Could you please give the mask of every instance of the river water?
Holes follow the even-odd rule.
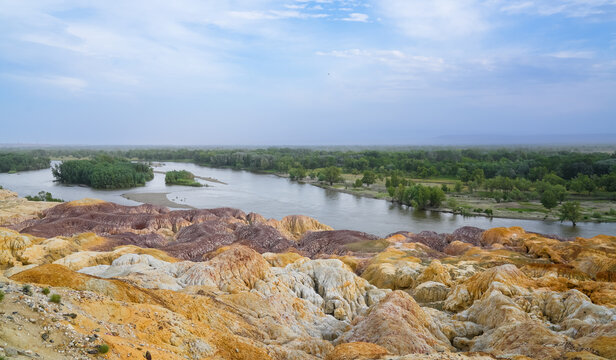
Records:
[[[122,198],[123,193],[168,193],[167,198],[175,202],[199,208],[234,207],[247,212],[256,212],[266,217],[279,219],[287,215],[298,214],[310,216],[336,229],[349,229],[362,231],[381,236],[403,230],[415,233],[425,230],[449,233],[462,226],[473,226],[481,228],[520,226],[527,230],[547,234],[556,234],[567,237],[576,236],[591,237],[599,234],[616,235],[616,223],[580,223],[574,228],[568,223],[555,222],[477,217],[467,217],[445,213],[415,210],[383,200],[371,199],[324,189],[307,184],[298,183],[272,175],[257,174],[246,171],[202,167],[194,164],[168,162],[154,169],[160,171],[187,170],[198,176],[215,178],[227,184],[208,183],[208,187],[197,188],[181,186],[165,186],[164,175],[156,173],[155,178],[143,187],[125,190],[97,190],[81,186],[68,186],[55,183],[50,169],[23,172],[15,174],[0,174],[0,186],[16,192],[21,196],[33,195],[42,190],[50,192],[56,197],[69,201],[89,197],[127,205],[136,205],[140,203]]]

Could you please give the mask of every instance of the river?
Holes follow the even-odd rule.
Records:
[[[199,176],[215,178],[227,184],[208,183],[208,187],[196,188],[181,186],[165,186],[164,175],[156,173],[154,179],[142,187],[125,190],[97,190],[81,186],[69,186],[55,183],[50,169],[23,172],[15,174],[0,174],[0,186],[16,192],[21,196],[33,195],[43,190],[67,201],[90,197],[127,205],[140,204],[124,198],[123,193],[168,193],[167,197],[174,202],[200,208],[233,207],[247,212],[256,212],[266,217],[279,219],[287,215],[298,214],[310,216],[336,229],[349,229],[362,231],[381,236],[403,230],[415,233],[425,230],[449,233],[462,226],[473,226],[481,228],[520,226],[527,230],[547,234],[556,234],[568,237],[577,236],[590,237],[600,234],[616,235],[616,223],[580,223],[574,228],[568,223],[542,221],[476,217],[467,217],[445,213],[415,210],[383,200],[371,199],[324,189],[307,184],[297,183],[285,178],[237,170],[210,168],[187,163],[166,162],[156,171],[187,170]]]

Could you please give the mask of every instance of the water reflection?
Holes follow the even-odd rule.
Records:
[[[322,189],[324,193],[326,198],[329,200],[339,200],[340,196],[342,193],[340,192],[328,189]]]
[[[155,178],[143,187],[127,190],[94,190],[86,187],[61,185],[54,182],[50,169],[10,174],[0,174],[0,185],[17,192],[22,196],[35,194],[42,190],[51,192],[54,196],[69,200],[91,197],[128,205],[134,205],[138,203],[122,198],[122,194],[128,192],[167,192],[169,199],[187,199],[183,203],[199,208],[234,207],[247,212],[256,212],[268,217],[279,219],[287,215],[296,214],[308,215],[337,229],[354,229],[383,236],[398,231],[420,232],[426,230],[441,232],[451,232],[462,226],[476,226],[482,228],[505,226],[521,226],[530,231],[568,236],[593,236],[601,233],[616,235],[616,223],[581,223],[575,228],[568,224],[541,221],[472,217],[429,211],[418,211],[403,205],[393,204],[387,201],[362,197],[320,188],[307,184],[295,182],[272,175],[256,174],[240,170],[207,168],[185,163],[167,163],[155,170],[164,171],[185,169],[199,176],[218,178],[229,185],[210,183],[210,187],[196,188],[180,186],[165,186],[163,174],[155,174]]]

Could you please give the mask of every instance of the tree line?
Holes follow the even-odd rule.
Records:
[[[0,173],[34,170],[43,169],[50,167],[50,158],[43,153],[35,151],[31,152],[14,152],[0,153]]]
[[[189,161],[199,164],[220,167],[231,167],[259,171],[272,171],[288,173],[291,169],[301,167],[307,170],[319,169],[333,166],[340,167],[345,173],[360,173],[369,170],[382,174],[397,170],[401,171],[411,178],[433,178],[438,177],[455,178],[465,182],[472,181],[477,170],[482,169],[484,178],[489,179],[499,176],[513,179],[522,178],[535,181],[549,174],[554,174],[565,180],[571,180],[580,174],[590,176],[600,176],[608,174],[616,170],[616,153],[596,152],[583,152],[543,149],[515,149],[511,148],[497,149],[429,149],[348,151],[299,148],[229,149],[186,149],[165,148],[159,149],[103,150],[81,149],[55,149],[38,151],[48,156],[94,157],[103,154],[147,161]]]
[[[148,165],[144,163],[134,163],[125,159],[117,158],[106,155],[99,155],[91,160],[68,160],[56,165],[52,169],[52,173],[56,180],[62,183],[69,184],[82,184],[98,189],[113,189],[128,188],[145,185],[146,182],[152,180],[154,176],[152,168]]]

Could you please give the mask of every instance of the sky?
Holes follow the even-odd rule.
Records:
[[[128,0],[120,1],[0,0],[0,143],[40,144],[231,145],[409,145],[468,141],[472,143],[547,142],[568,139],[616,139],[616,0]]]

